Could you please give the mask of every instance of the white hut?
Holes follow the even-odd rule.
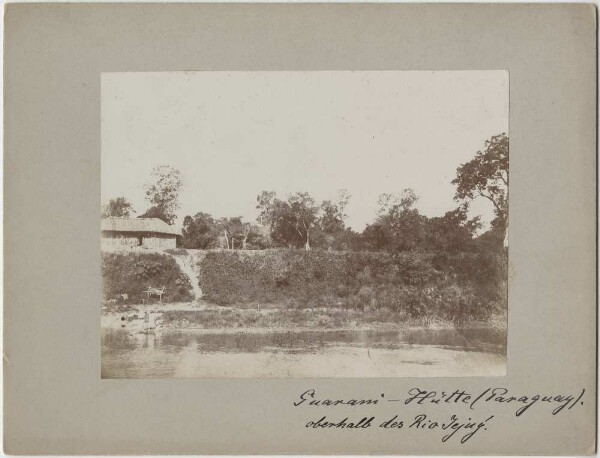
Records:
[[[134,218],[110,217],[101,220],[102,248],[107,250],[121,248],[141,246],[153,249],[163,249],[176,248],[176,237],[182,235],[180,230],[157,218]]]

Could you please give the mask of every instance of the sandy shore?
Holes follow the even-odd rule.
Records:
[[[462,351],[430,345],[410,345],[405,348],[364,347],[335,342],[312,350],[295,352],[285,348],[271,347],[262,351],[238,349],[234,351],[205,351],[205,342],[194,335],[213,339],[219,335],[229,339],[246,341],[244,335],[283,333],[309,331],[383,331],[425,329],[396,323],[370,323],[331,328],[309,327],[250,327],[204,328],[170,323],[166,325],[162,323],[163,312],[171,311],[228,310],[201,301],[194,303],[164,304],[137,304],[122,312],[103,310],[101,320],[102,332],[117,339],[103,344],[102,373],[103,378],[201,378],[224,377],[240,378],[269,377],[332,377],[499,376],[506,374],[506,355],[479,351]],[[452,325],[426,328],[432,331],[438,329],[453,329]],[[277,309],[261,309],[260,313],[278,313]],[[145,311],[149,314],[148,325],[144,320]],[[257,310],[237,309],[253,313]]]
[[[163,323],[163,313],[171,311],[211,311],[222,312],[234,310],[243,313],[251,313],[272,314],[277,313],[279,309],[270,307],[266,307],[259,310],[255,309],[218,306],[202,301],[197,301],[188,303],[176,303],[132,304],[129,311],[112,311],[104,305],[101,316],[101,329],[123,329],[133,333],[149,331],[160,332],[166,329],[207,334],[265,333],[269,332],[314,331],[316,326],[253,326],[205,327],[192,323],[181,324],[171,323]],[[371,322],[321,328],[328,331],[384,330],[437,329],[455,329],[454,324],[434,322],[425,327],[412,325],[405,323]],[[469,328],[473,327],[484,328],[489,326],[479,323],[468,323],[460,328]],[[144,320],[144,316],[147,311],[149,315],[148,324]],[[315,315],[323,310],[315,309]]]

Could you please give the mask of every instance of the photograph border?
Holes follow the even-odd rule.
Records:
[[[198,4],[10,4],[5,7],[5,157],[4,448],[10,454],[536,454],[589,454],[595,452],[596,398],[596,194],[596,10],[592,4],[444,4],[298,5]],[[510,136],[511,146],[508,375],[503,380],[438,378],[434,379],[134,380],[100,380],[99,312],[100,72],[224,69],[253,69],[364,69],[510,69]],[[384,393],[401,395],[417,384],[436,390],[460,386],[476,392],[499,383],[524,394],[586,390],[585,403],[566,417],[537,414],[517,419],[510,410],[495,410],[495,427],[468,444],[435,442],[427,435],[400,436],[383,430],[351,435],[343,431],[316,432],[303,426],[319,412],[294,408],[293,401],[309,387],[331,397],[348,398]],[[381,407],[382,415],[393,414],[395,406]],[[443,406],[437,413],[448,416],[452,411]],[[484,406],[478,415],[493,414]]]

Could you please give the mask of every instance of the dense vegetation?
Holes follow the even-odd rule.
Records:
[[[102,253],[102,262],[101,266],[103,282],[103,297],[105,301],[116,298],[122,294],[128,294],[128,302],[135,303],[141,303],[147,296],[143,292],[149,286],[157,288],[166,287],[165,293],[162,297],[162,302],[178,302],[191,301],[193,297],[191,284],[187,276],[181,271],[174,258],[168,255],[158,254],[129,253],[125,254],[113,253]]]
[[[195,249],[225,248],[230,249],[304,248],[308,251],[314,248],[342,251],[375,251],[402,252],[414,250],[440,252],[471,252],[473,240],[481,228],[480,217],[469,218],[469,206],[474,199],[485,199],[492,205],[495,217],[490,230],[495,238],[503,239],[508,226],[508,182],[509,140],[504,132],[485,141],[485,149],[476,153],[473,159],[459,166],[452,182],[456,187],[455,196],[457,207],[438,217],[426,217],[417,208],[418,195],[409,187],[399,192],[379,194],[376,205],[376,218],[359,233],[346,225],[346,211],[352,196],[346,189],[340,190],[336,198],[318,203],[308,192],[296,192],[281,198],[271,191],[263,191],[256,198],[256,208],[259,212],[256,222],[245,222],[240,216],[216,217],[201,211],[183,218],[182,236],[178,241],[179,247]],[[180,172],[167,165],[160,165],[153,169],[150,181],[145,185],[146,197],[151,206],[140,216],[161,219],[173,225],[179,205],[179,192],[183,185]],[[109,201],[102,211],[102,217],[116,216],[127,217],[135,211],[125,197],[117,197]]]
[[[508,224],[508,163],[509,153],[508,136],[500,134],[485,142],[485,150],[477,152],[473,159],[457,168],[456,177],[452,182],[456,187],[455,198],[458,206],[439,217],[428,217],[420,213],[417,205],[418,197],[414,190],[408,188],[396,193],[383,193],[378,197],[376,209],[376,218],[360,233],[346,225],[346,210],[351,199],[350,193],[344,189],[340,190],[336,198],[319,203],[307,192],[296,192],[281,198],[271,191],[263,191],[256,197],[256,207],[259,213],[256,223],[242,221],[240,217],[213,218],[210,214],[202,212],[184,218],[181,246],[185,248],[204,249],[216,248],[239,249],[293,248],[338,250],[403,252],[417,249],[423,251],[472,251],[472,240],[481,228],[480,217],[468,218],[469,204],[475,199],[485,199],[493,206],[495,217],[491,225],[494,236],[503,239]]]
[[[418,197],[412,189],[380,194],[375,208],[377,216],[359,233],[346,225],[346,211],[352,195],[346,190],[340,190],[336,198],[319,203],[308,193],[299,191],[281,198],[271,191],[263,191],[256,197],[256,208],[259,213],[256,222],[245,222],[238,216],[218,218],[203,212],[183,218],[182,238],[177,242],[182,248],[208,250],[222,247],[226,251],[209,251],[201,258],[199,283],[207,301],[222,305],[255,306],[272,304],[292,313],[289,318],[304,316],[306,309],[319,308],[331,311],[344,311],[346,318],[359,311],[367,322],[369,316],[387,316],[388,321],[415,319],[441,319],[455,322],[484,319],[506,312],[507,276],[508,184],[509,141],[505,132],[490,138],[471,160],[458,166],[454,180],[456,208],[436,217],[425,216],[418,209]],[[167,286],[166,302],[191,299],[189,282],[171,257],[155,255],[105,255],[103,259],[103,272],[105,276],[105,299],[124,292],[137,301],[146,285]],[[150,208],[141,216],[160,218],[171,224],[175,219],[182,182],[180,172],[166,165],[153,169],[151,180],[145,187]],[[482,233],[481,217],[469,215],[469,206],[474,199],[485,199],[493,208],[494,216],[489,229]],[[125,198],[115,198],[105,207],[103,216],[127,216],[133,210]]]
[[[217,251],[207,253],[200,262],[200,283],[207,301],[222,305],[253,306],[275,304],[291,309],[321,308],[355,310],[364,312],[393,314],[397,319],[420,317],[458,322],[469,320],[485,319],[503,310],[506,299],[506,254],[491,255],[483,251],[455,254],[413,252],[393,254],[382,252],[341,252],[289,250],[280,249],[250,252],[238,251]]]

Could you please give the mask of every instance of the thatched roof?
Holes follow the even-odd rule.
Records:
[[[104,231],[131,232],[148,232],[175,235],[182,235],[181,230],[174,226],[169,225],[163,221],[157,218],[132,218],[110,217],[101,220],[101,230]]]

